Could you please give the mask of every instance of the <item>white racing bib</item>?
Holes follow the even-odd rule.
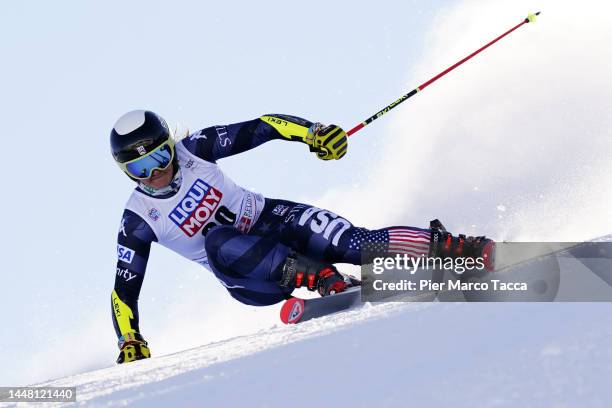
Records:
[[[217,165],[201,159],[189,152],[179,141],[175,146],[177,158],[182,174],[182,183],[179,190],[174,196],[167,198],[152,197],[135,190],[126,204],[126,208],[141,216],[151,227],[158,239],[158,243],[189,259],[208,267],[207,257],[204,246],[206,233],[213,227],[219,225],[232,225],[244,233],[248,232],[259,216],[264,206],[264,197],[240,187],[222,172]]]

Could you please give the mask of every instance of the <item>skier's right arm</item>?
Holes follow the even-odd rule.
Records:
[[[282,140],[300,142],[309,146],[310,151],[316,154],[318,158],[325,160],[340,159],[345,155],[348,147],[347,135],[339,126],[333,125],[326,126],[294,116],[278,114],[266,114],[257,119],[223,126],[214,126],[203,129],[181,140],[182,144],[193,154],[202,159],[214,163],[220,159],[238,154],[254,148],[272,140]]]
[[[146,342],[139,333],[138,298],[142,285],[152,242],[158,240],[149,225],[138,215],[127,209],[124,211],[117,239],[117,262],[114,289],[111,295],[112,318],[114,327],[119,340],[119,347],[121,351],[117,362],[121,363],[149,357],[150,355]]]

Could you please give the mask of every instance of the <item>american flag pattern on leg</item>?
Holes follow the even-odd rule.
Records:
[[[425,230],[416,228],[404,227],[392,227],[387,229],[388,237],[389,235],[388,248],[388,252],[395,254],[406,254],[413,257],[417,257],[423,255],[427,255],[429,251],[431,234],[429,230]]]
[[[368,230],[364,228],[356,228],[349,241],[349,249],[359,251],[361,251],[363,244],[367,243],[369,250],[385,252],[392,254],[406,254],[412,257],[418,257],[422,255],[428,255],[431,236],[430,230],[411,227],[392,227],[375,230]]]

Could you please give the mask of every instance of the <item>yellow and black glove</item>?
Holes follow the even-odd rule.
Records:
[[[144,338],[137,332],[123,334],[119,339],[118,345],[120,350],[119,356],[116,360],[117,364],[121,364],[143,359],[150,358],[150,351]]]
[[[325,160],[340,159],[346,154],[348,146],[348,138],[344,130],[340,127],[336,125],[329,125],[325,126],[320,123],[314,123],[309,129],[306,138],[306,143],[310,146],[310,150],[315,153],[319,159]]]
[[[307,144],[312,152],[316,153],[317,157],[323,160],[341,159],[346,153],[348,146],[348,139],[346,134],[343,129],[336,125],[325,126],[320,123],[313,123],[304,119],[292,116],[276,114],[269,114],[261,117],[260,119],[275,129],[278,134],[283,138],[293,141],[299,141]]]

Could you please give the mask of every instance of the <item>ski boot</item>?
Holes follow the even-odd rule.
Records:
[[[456,238],[449,233],[438,219],[436,219],[430,222],[431,236],[431,240],[429,256],[431,257],[450,258],[454,259],[459,257],[476,259],[477,258],[482,258],[485,270],[491,272],[495,269],[495,254],[496,242],[483,236],[473,237],[460,234]]]
[[[293,252],[288,255],[282,268],[282,273],[279,285],[285,288],[299,288],[305,285],[309,291],[316,291],[322,296],[326,296],[343,292],[349,287],[361,285],[361,281],[351,276],[342,274],[338,271],[334,265],[314,260],[295,252]]]

